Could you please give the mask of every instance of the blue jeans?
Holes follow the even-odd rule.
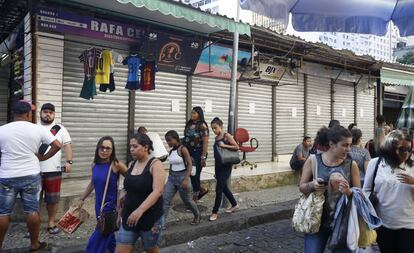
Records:
[[[135,245],[136,241],[141,237],[142,247],[145,249],[150,249],[158,247],[160,242],[162,227],[164,224],[164,215],[159,220],[155,222],[154,226],[148,231],[141,231],[138,233],[133,231],[125,230],[122,224],[116,236],[116,244],[125,245]]]
[[[232,170],[232,166],[230,165],[224,165],[216,161],[215,164],[215,174],[217,182],[216,183],[216,191],[215,202],[212,213],[213,213],[217,214],[222,201],[222,199],[223,193],[230,202],[232,207],[236,206],[237,202],[234,197],[226,181],[230,178]]]
[[[172,171],[168,178],[168,180],[165,186],[163,194],[164,216],[167,220],[168,213],[171,206],[171,202],[173,198],[177,191],[178,191],[181,198],[185,205],[191,210],[195,217],[199,217],[200,213],[197,205],[193,202],[191,192],[192,191],[190,182],[188,182],[188,189],[184,190],[181,185],[186,175],[187,171],[176,172]]]
[[[193,189],[193,194],[196,196],[198,196],[200,191],[200,178],[202,169],[201,162],[202,150],[201,148],[197,148],[193,149],[189,148],[190,156],[191,156],[193,160],[193,165],[197,166],[196,167],[196,175],[191,177],[190,176]]]
[[[304,253],[324,253],[327,242],[330,235],[330,233],[328,230],[321,227],[320,231],[314,234],[305,234],[304,237]],[[351,253],[352,251],[346,248],[347,249],[339,249],[333,250],[330,252],[335,253]]]
[[[40,174],[11,178],[0,178],[0,216],[4,216],[11,215],[13,210],[14,206],[18,193],[23,201],[23,206],[24,212],[28,214],[35,213],[39,211],[39,205],[41,185],[41,178]]]

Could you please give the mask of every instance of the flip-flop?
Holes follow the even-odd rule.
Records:
[[[30,248],[30,251],[28,252],[37,252],[46,248],[47,248],[48,245],[47,242],[39,242],[39,247],[38,247],[35,249]]]
[[[201,193],[202,192],[199,193],[198,200],[199,200],[206,195],[209,191],[207,188],[205,191]]]
[[[54,235],[58,234],[60,231],[60,229],[56,226],[52,226],[54,227],[48,227],[47,230],[49,234]]]

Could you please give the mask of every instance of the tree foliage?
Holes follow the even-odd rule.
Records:
[[[403,64],[414,65],[414,51],[409,51],[411,52],[407,52],[402,58],[398,58],[397,61],[398,62]]]

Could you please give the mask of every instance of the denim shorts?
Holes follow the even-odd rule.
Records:
[[[152,229],[147,231],[141,231],[138,233],[134,231],[125,230],[123,226],[121,225],[119,230],[116,236],[116,243],[122,245],[135,245],[135,244],[139,237],[141,240],[143,249],[151,249],[159,246],[161,235],[162,227],[164,223],[164,215],[157,221],[156,221]]]
[[[26,214],[35,213],[39,211],[39,205],[41,185],[41,178],[40,174],[21,177],[9,178],[0,178],[0,216],[11,215],[13,210],[13,209],[18,193],[23,201],[23,209]]]

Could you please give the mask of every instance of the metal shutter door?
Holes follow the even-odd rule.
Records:
[[[353,83],[339,80],[338,79],[334,86],[334,119],[339,120],[340,124],[345,127],[348,127],[349,124],[354,123],[354,88]]]
[[[164,135],[168,130],[176,130],[182,138],[186,119],[186,76],[176,74],[161,72],[157,72],[155,77],[156,85],[155,90],[143,92],[141,91],[136,91],[135,116],[135,130],[140,126],[146,127],[149,132],[157,132],[160,136],[166,146]],[[179,100],[179,112],[172,112],[172,100]]]
[[[373,138],[374,125],[375,117],[375,89],[371,89],[367,90],[357,91],[357,124],[358,128],[362,130],[362,142],[364,143],[369,140]]]
[[[276,151],[278,155],[287,154],[291,154],[297,145],[302,142],[304,131],[304,95],[303,74],[299,74],[299,78],[298,80],[290,78],[286,73],[281,81],[280,86],[276,86]]]
[[[215,136],[211,129],[210,124],[211,120],[215,117],[219,117],[223,121],[224,125],[224,130],[227,131],[228,115],[229,106],[230,88],[230,80],[224,80],[200,77],[195,75],[192,80],[192,107],[199,106],[203,109],[205,117],[205,121],[207,122],[209,129],[208,159],[207,161],[208,165],[214,165],[214,156],[213,145],[215,140]],[[205,109],[206,101],[211,101],[212,105],[212,111],[207,113]],[[182,131],[180,137],[183,133]]]
[[[9,71],[8,66],[6,66],[0,68],[0,126],[7,123],[8,108],[9,92],[8,88],[9,80]]]
[[[308,75],[307,78],[306,113],[307,135],[313,138],[315,137],[318,130],[323,126],[328,126],[329,122],[331,119],[331,80],[327,78],[319,77]]]
[[[267,85],[253,84],[250,87],[248,83],[239,83],[238,94],[238,122],[237,127],[246,129],[249,133],[250,138],[256,138],[259,143],[258,149],[254,152],[246,154],[247,160],[257,162],[267,162],[272,160],[272,87]],[[250,102],[254,104],[254,113],[249,113]],[[246,143],[246,145],[250,145],[250,143]]]
[[[98,95],[92,100],[86,100],[79,97],[80,91],[84,80],[83,67],[78,58],[81,53],[90,47],[90,45],[79,43],[65,41],[64,60],[64,66],[62,123],[68,130],[71,136],[73,144],[74,160],[74,170],[70,176],[82,176],[90,174],[90,167],[94,156],[96,144],[100,137],[107,135],[113,136],[115,142],[117,158],[122,161],[126,161],[127,133],[128,109],[128,93],[124,88],[127,78],[127,67],[119,64],[115,65],[115,76],[116,90],[111,93],[105,93],[98,91]],[[125,57],[126,51],[114,50]],[[105,43],[101,45],[105,48]],[[109,44],[106,48],[110,48]]]

